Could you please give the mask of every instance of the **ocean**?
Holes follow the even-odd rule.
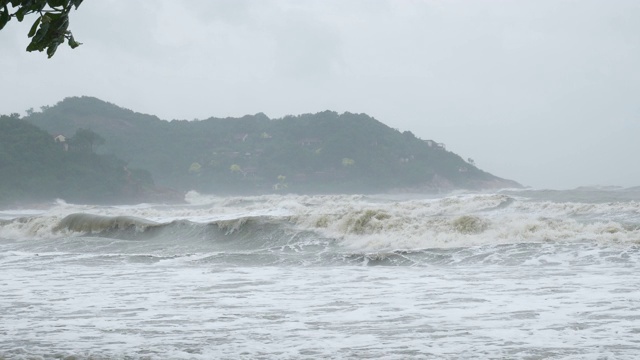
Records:
[[[219,197],[189,192],[183,205],[140,204],[133,206],[70,205],[61,200],[38,208],[0,211],[0,359],[498,359],[636,359],[640,357],[640,188],[592,188],[559,191],[539,190],[506,190],[489,193],[455,193],[443,195],[276,195],[245,197]]]

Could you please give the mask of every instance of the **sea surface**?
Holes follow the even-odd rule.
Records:
[[[362,195],[219,197],[189,192],[186,205],[141,204],[133,206],[70,205],[61,200],[38,208],[0,211],[0,359],[472,359],[640,359],[640,188],[593,188],[560,191],[538,190],[505,190],[492,193],[458,193],[443,195]]]

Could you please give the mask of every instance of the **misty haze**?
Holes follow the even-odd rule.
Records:
[[[640,92],[640,2],[628,0],[597,1],[267,0],[166,1],[68,0],[41,2],[0,0],[0,61],[3,65],[0,115],[0,359],[369,359],[476,359],[635,359],[640,353],[638,309],[640,293],[640,168],[631,160],[640,150],[637,96]]]

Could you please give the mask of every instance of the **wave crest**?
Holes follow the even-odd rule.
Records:
[[[131,216],[105,216],[82,213],[74,213],[63,218],[53,229],[54,232],[67,231],[79,233],[101,233],[106,231],[119,230],[133,230],[141,232],[151,227],[161,225],[156,222]]]

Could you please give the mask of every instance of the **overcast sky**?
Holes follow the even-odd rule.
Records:
[[[44,53],[25,53],[32,17],[22,23],[12,20],[0,34],[0,114],[6,114],[57,103],[66,97],[88,95],[167,120],[236,116],[263,112],[271,118],[326,110],[366,113],[392,127],[413,132],[418,137],[445,143],[448,149],[464,157],[472,157],[480,168],[536,188],[571,188],[583,185],[640,186],[640,167],[637,158],[640,153],[640,0],[491,0],[317,0],[188,0],[102,0],[85,2],[71,16],[71,31],[83,45],[73,51],[64,45],[50,61]]]

